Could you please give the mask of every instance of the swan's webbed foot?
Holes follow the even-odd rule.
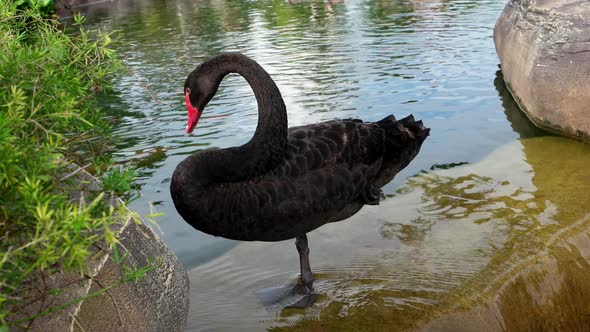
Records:
[[[316,301],[319,295],[320,294],[314,293],[310,293],[306,294],[300,299],[296,302],[287,306],[286,308],[293,308],[304,309],[309,307],[313,305]]]
[[[363,197],[365,204],[370,205],[377,205],[379,204],[381,200],[385,199],[385,197],[381,189],[372,186],[364,193]]]

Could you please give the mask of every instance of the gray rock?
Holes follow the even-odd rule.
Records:
[[[510,0],[498,20],[494,30],[494,40],[500,60],[505,83],[520,106],[537,126],[570,136],[590,141],[590,1],[583,0]]]
[[[83,301],[74,316],[76,320],[72,330],[87,331],[183,331],[186,325],[189,301],[189,285],[186,271],[178,259],[163,243],[152,230],[141,222],[130,221],[119,234],[120,245],[119,252],[128,254],[125,264],[137,267],[147,266],[150,259],[161,260],[161,265],[136,282],[127,282],[110,290],[110,294],[106,294]],[[94,278],[101,284],[91,282],[88,292],[92,293],[100,290],[105,285],[113,284],[119,280],[121,267],[108,257]]]
[[[119,240],[118,251],[121,256],[125,254],[124,264],[138,268],[148,266],[151,260],[158,261],[158,266],[136,282],[126,282],[110,289],[104,294],[83,300],[55,313],[22,323],[20,326],[12,326],[10,330],[45,331],[182,331],[186,328],[189,301],[189,284],[187,272],[173,252],[169,250],[153,231],[130,212],[113,231]],[[100,243],[95,244],[93,257],[88,264],[90,272],[83,276],[77,273],[56,272],[46,276],[32,276],[23,286],[22,296],[31,300],[28,305],[17,310],[7,320],[12,321],[31,316],[48,308],[54,308],[74,299],[86,296],[114,284],[121,279],[122,267],[113,260],[113,251],[107,249]],[[84,171],[78,171],[75,176],[76,186],[80,186],[80,191],[73,196],[74,202],[85,196],[85,192],[98,190],[96,179]],[[47,296],[43,289],[58,289],[62,291],[58,294]],[[109,198],[111,203],[122,204],[118,199]]]

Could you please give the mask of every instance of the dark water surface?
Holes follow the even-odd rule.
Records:
[[[113,94],[102,101],[104,112],[113,118],[119,143],[115,157],[119,163],[139,166],[142,197],[130,205],[141,214],[150,214],[152,207],[166,215],[158,219],[160,237],[174,250],[190,270],[191,286],[190,330],[256,330],[272,327],[306,330],[395,330],[409,328],[455,331],[459,330],[590,329],[590,198],[588,194],[590,145],[537,131],[520,112],[503,85],[492,38],[493,26],[506,1],[445,1],[411,0],[320,2],[255,1],[121,0],[106,8],[90,7],[90,22],[107,30],[120,29],[124,44],[117,49],[133,72],[124,75]],[[182,90],[186,76],[200,62],[223,51],[241,51],[260,62],[277,82],[287,105],[290,126],[350,116],[375,121],[393,112],[398,118],[412,113],[433,130],[417,158],[384,189],[388,197],[379,207],[366,207],[348,221],[325,226],[309,234],[312,267],[317,274],[316,290],[322,295],[316,305],[306,310],[281,310],[280,304],[260,304],[267,288],[294,282],[298,274],[298,259],[293,240],[276,243],[241,243],[203,234],[186,225],[175,211],[168,190],[170,177],[177,163],[194,151],[242,144],[250,138],[256,126],[256,103],[250,88],[240,76],[229,76],[222,84],[192,136],[184,135],[186,119]]]

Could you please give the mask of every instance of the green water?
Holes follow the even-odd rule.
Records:
[[[115,3],[87,8],[91,24],[107,30],[120,29],[123,43],[117,47],[132,71],[122,76],[114,94],[101,101],[105,114],[113,120],[118,143],[115,158],[121,163],[139,166],[142,197],[130,205],[142,214],[160,211],[166,215],[158,220],[160,235],[190,270],[191,300],[188,330],[259,330],[269,328],[314,331],[390,331],[412,329],[456,331],[491,330],[590,330],[590,227],[589,169],[590,145],[544,133],[533,126],[519,110],[504,87],[492,38],[493,26],[506,1],[464,1],[257,1],[121,0]],[[297,281],[298,259],[293,240],[274,243],[235,242],[202,234],[184,223],[174,209],[167,189],[170,176],[177,163],[193,151],[242,144],[250,138],[256,125],[256,106],[251,90],[239,76],[227,77],[192,137],[183,134],[186,119],[182,91],[185,77],[198,63],[220,52],[238,50],[259,61],[270,73],[283,93],[291,126],[344,117],[357,117],[372,121],[393,113],[400,118],[412,113],[433,130],[417,158],[384,189],[388,197],[379,207],[366,207],[348,221],[326,225],[309,234],[312,267],[316,274],[315,290],[322,295],[315,305],[305,310],[283,308],[284,302],[267,303],[266,290]]]

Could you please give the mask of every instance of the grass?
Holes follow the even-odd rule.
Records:
[[[106,171],[101,174],[100,178],[102,185],[103,190],[125,198],[130,198],[130,195],[136,190],[136,186],[132,180],[138,177],[138,172],[133,168],[116,168],[112,167]]]
[[[12,5],[20,9],[29,8],[34,10],[46,16],[53,13],[55,10],[54,3],[57,1],[53,0],[13,0]]]
[[[66,34],[55,20],[44,18],[39,10],[19,10],[14,2],[1,1],[0,6],[0,331],[12,323],[8,319],[12,309],[26,305],[21,289],[25,281],[31,284],[57,271],[75,272],[84,275],[93,244],[99,242],[111,248],[118,242],[113,229],[118,219],[118,209],[104,203],[104,193],[99,190],[90,196],[76,199],[75,177],[68,177],[72,172],[72,162],[81,164],[87,161],[75,159],[86,146],[75,137],[108,137],[108,126],[101,118],[95,104],[95,95],[109,88],[113,78],[122,67],[109,46],[112,42],[112,34],[92,33],[81,28],[82,18],[76,17],[77,34]],[[106,191],[124,195],[131,189],[134,171],[118,170],[105,171],[103,178]],[[98,162],[97,169],[104,169],[104,162]]]

